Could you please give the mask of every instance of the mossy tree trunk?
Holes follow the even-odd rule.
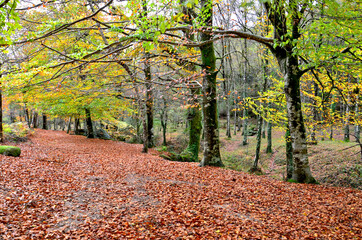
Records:
[[[301,183],[315,183],[316,181],[313,177],[310,170],[306,140],[306,133],[302,110],[300,87],[300,78],[308,69],[301,71],[299,67],[299,58],[297,52],[295,52],[296,47],[296,40],[300,38],[301,22],[304,12],[299,11],[298,1],[291,0],[287,3],[276,1],[267,1],[263,2],[269,19],[274,27],[274,37],[278,45],[271,47],[269,46],[278,62],[280,70],[284,78],[284,91],[286,98],[288,120],[293,149],[293,159],[294,167],[292,176],[292,180]]]
[[[216,85],[216,78],[217,74],[216,67],[216,60],[213,42],[208,42],[200,47],[203,75],[203,85],[202,89],[203,97],[204,131],[205,144],[204,151],[204,156],[199,166],[223,166],[220,153],[219,131],[218,120]],[[203,18],[205,27],[212,27],[213,25],[212,21],[213,17],[213,7],[212,0],[200,0]],[[212,39],[212,34],[205,32],[201,32],[200,36],[200,40],[206,42]]]
[[[85,108],[86,122],[87,134],[87,138],[93,138],[95,137],[93,129],[93,125],[91,117],[91,113],[89,108]]]
[[[200,141],[202,129],[202,125],[201,121],[202,119],[202,115],[199,104],[197,95],[198,97],[200,94],[200,89],[198,88],[193,88],[195,89],[191,89],[192,96],[194,96],[190,101],[190,105],[193,106],[189,108],[187,113],[187,117],[189,128],[189,140],[187,148],[183,151],[181,155],[184,159],[188,158],[191,161],[198,161],[198,157],[200,145]]]
[[[298,58],[295,56],[291,56],[284,50],[280,49],[277,53],[277,58],[284,77],[284,84],[285,82],[284,90],[286,97],[290,133],[293,147],[293,160],[294,166],[292,178],[295,182],[312,183],[316,182],[311,173],[308,159],[308,155],[306,139],[306,133],[302,111],[300,89],[300,80],[301,74],[298,66]]]

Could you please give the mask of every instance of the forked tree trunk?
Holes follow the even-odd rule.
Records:
[[[219,131],[218,120],[218,115],[216,93],[216,77],[217,73],[216,68],[216,60],[213,42],[209,42],[200,47],[203,73],[203,104],[204,126],[204,139],[205,137],[204,156],[199,166],[205,166],[209,165],[214,166],[223,166],[220,153]],[[201,0],[201,7],[204,14],[204,21],[205,25],[211,27],[213,26],[212,22],[213,16],[212,1],[208,0]],[[205,32],[201,32],[200,35],[201,40],[206,42],[212,39],[212,34]]]

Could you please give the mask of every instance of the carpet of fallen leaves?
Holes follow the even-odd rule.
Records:
[[[124,143],[74,136],[58,131],[37,130],[30,142],[19,144],[23,152],[19,159],[0,155],[0,239],[360,239],[362,226],[362,192],[354,189],[288,183],[270,179],[264,176],[254,176],[239,172],[211,167],[199,168],[196,163],[169,162],[158,157],[156,152],[145,154],[141,153],[142,145],[132,145]]]

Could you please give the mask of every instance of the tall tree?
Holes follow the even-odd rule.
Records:
[[[218,120],[216,80],[217,73],[216,68],[216,59],[214,49],[214,45],[212,41],[212,34],[210,31],[213,25],[213,0],[201,0],[201,17],[202,21],[201,24],[204,30],[200,34],[200,41],[207,42],[200,47],[203,75],[203,85],[202,89],[203,99],[204,133],[205,142],[204,151],[204,156],[199,166],[223,166],[220,153],[220,148],[219,131]]]

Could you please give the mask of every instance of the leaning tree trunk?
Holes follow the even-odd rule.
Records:
[[[217,74],[216,67],[216,60],[213,42],[208,42],[200,47],[202,65],[202,69],[204,74],[203,79],[203,103],[204,125],[204,139],[205,137],[204,156],[199,166],[205,166],[209,165],[214,166],[223,166],[220,153],[219,131],[218,120],[216,85],[216,78]],[[201,0],[202,11],[204,14],[204,22],[206,26],[211,27],[213,26],[212,22],[213,16],[212,1],[208,0]],[[212,34],[205,32],[201,32],[200,35],[201,41],[206,42],[212,39]]]
[[[87,138],[93,138],[95,137],[94,134],[92,121],[91,116],[90,110],[87,108],[85,108],[86,121],[87,131]]]
[[[286,98],[288,120],[293,149],[293,159],[294,167],[292,176],[292,180],[303,183],[315,183],[316,181],[311,173],[308,158],[308,153],[306,139],[306,133],[302,111],[300,88],[300,83],[301,73],[298,64],[298,58],[293,56],[288,55],[284,49],[278,49],[282,51],[276,53],[280,68],[284,76],[284,90]]]

